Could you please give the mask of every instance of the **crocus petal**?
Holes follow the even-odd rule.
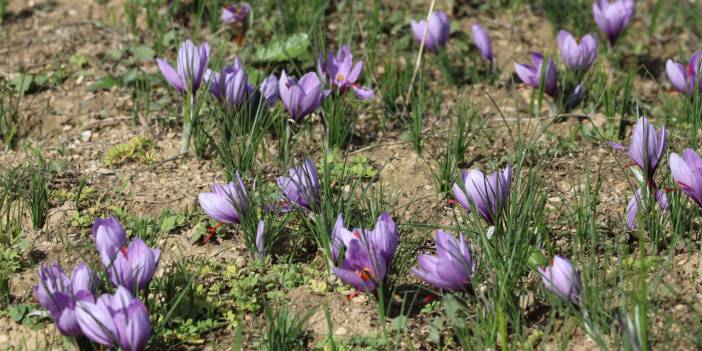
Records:
[[[164,77],[170,85],[176,89],[180,92],[184,92],[186,90],[185,83],[181,80],[180,76],[172,66],[162,59],[158,58],[157,61],[160,70]]]
[[[354,91],[356,97],[360,100],[365,100],[370,99],[374,96],[374,92],[373,89],[363,87],[351,86]]]
[[[515,71],[520,80],[531,87],[536,88],[539,86],[539,77],[537,72],[534,67],[522,64],[518,64],[514,64]]]
[[[627,210],[626,208],[627,216],[627,224],[628,228],[632,230],[636,228],[636,218],[638,210],[638,205],[641,200],[641,189],[638,189],[636,193],[632,196],[627,205]]]
[[[121,346],[126,350],[135,351],[139,351],[144,349],[149,339],[151,332],[151,323],[148,316],[148,311],[142,302],[138,300],[133,300],[130,304],[128,308],[127,314],[129,318],[126,328],[126,337],[128,341],[126,345]]]
[[[680,64],[673,61],[669,59],[666,63],[666,73],[670,82],[679,92],[686,93],[688,92],[688,86],[685,72],[685,68]]]
[[[71,275],[71,282],[72,290],[75,294],[80,291],[87,291],[95,293],[97,286],[98,282],[98,278],[96,274],[84,263],[80,263],[74,270]]]
[[[84,335],[94,342],[105,345],[112,345],[114,338],[114,336],[111,331],[115,329],[115,326],[112,317],[104,304],[98,303],[96,304],[84,301],[80,301],[77,303],[76,314],[76,318]]]

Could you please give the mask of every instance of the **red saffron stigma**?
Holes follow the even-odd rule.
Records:
[[[348,302],[351,302],[353,298],[354,298],[360,294],[358,291],[354,291],[347,295],[346,294],[346,298]]]

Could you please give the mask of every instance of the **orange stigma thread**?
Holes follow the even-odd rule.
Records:
[[[357,271],[357,273],[359,276],[363,281],[367,281],[375,278],[373,273],[371,269],[367,267],[366,267],[361,270]]]
[[[352,233],[354,237],[355,237],[360,240],[361,238],[360,232],[358,230],[354,230],[354,232]]]

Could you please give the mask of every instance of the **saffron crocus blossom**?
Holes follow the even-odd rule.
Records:
[[[497,213],[503,208],[509,195],[512,178],[512,170],[511,166],[507,166],[504,170],[494,172],[488,176],[484,175],[480,170],[474,169],[462,172],[463,185],[454,184],[453,189],[454,195],[459,203],[470,212],[475,207],[480,215],[490,224],[493,225],[495,221]]]
[[[593,16],[597,25],[602,32],[613,46],[618,37],[625,27],[629,24],[634,12],[634,0],[619,0],[611,3],[607,0],[596,0],[593,6]]]
[[[544,91],[553,97],[556,92],[557,82],[557,70],[553,61],[550,57],[544,67],[543,63],[544,59],[542,54],[538,53],[532,53],[531,55],[532,65],[515,63],[515,71],[519,78],[526,84],[536,89],[540,89],[543,76],[543,81]]]
[[[610,145],[617,150],[626,150],[631,160],[637,164],[644,173],[648,186],[652,186],[655,173],[659,162],[665,152],[667,141],[666,127],[662,127],[658,133],[655,128],[645,117],[640,117],[634,127],[632,141],[628,148],[620,144],[611,142]]]
[[[223,7],[220,18],[222,22],[226,24],[243,23],[246,19],[251,9],[250,4],[243,2],[239,4],[233,4]]]
[[[441,11],[433,11],[429,16],[427,33],[424,43],[426,49],[432,52],[436,52],[447,43],[450,32],[450,22],[445,12]],[[427,22],[426,20],[415,21],[411,19],[411,26],[415,39],[421,44]]]
[[[670,167],[673,179],[684,192],[699,205],[702,206],[702,160],[698,154],[692,149],[686,148],[683,152],[682,157],[674,153],[671,154],[669,160]]]
[[[494,58],[490,39],[488,33],[482,25],[476,23],[472,25],[472,30],[473,40],[479,50],[481,57],[488,61],[492,63]]]
[[[590,34],[585,35],[579,43],[568,31],[561,30],[557,37],[557,43],[560,51],[560,55],[568,68],[577,71],[584,71],[588,69],[596,59],[598,46],[596,38]]]
[[[286,200],[303,208],[310,209],[319,201],[319,181],[316,169],[312,160],[307,159],[298,167],[292,167],[289,171],[289,177],[284,176],[278,177],[277,183],[279,188]]]
[[[101,261],[104,267],[109,267],[112,261],[122,249],[126,247],[127,243],[126,233],[120,222],[115,217],[110,217],[108,218],[96,218],[92,227],[92,236],[96,243],[97,250],[101,257]]]
[[[129,290],[119,285],[114,295],[106,294],[101,295],[95,303],[79,300],[76,312],[78,322],[85,336],[94,342],[128,351],[139,351],[143,350],[151,335],[151,324],[146,307],[139,299],[135,298]]]
[[[696,92],[702,91],[702,80],[700,80],[700,67],[702,64],[702,51],[696,51],[690,58],[686,67],[679,63],[673,61],[669,59],[666,63],[666,73],[673,87],[680,92],[692,95]]]
[[[546,267],[539,267],[539,271],[545,288],[554,293],[561,298],[567,300],[571,301],[576,304],[580,303],[581,284],[580,275],[576,270],[570,260],[566,258],[558,256],[554,256],[551,261],[550,265]]]
[[[296,122],[315,111],[321,104],[323,96],[322,83],[316,73],[310,72],[302,76],[299,81],[287,76],[283,70],[279,82],[279,92],[282,103]]]
[[[368,88],[361,87],[358,81],[363,65],[361,61],[353,63],[353,56],[347,44],[343,45],[339,50],[335,57],[330,51],[326,60],[321,54],[318,59],[318,69],[321,75],[327,78],[335,89],[342,93],[350,89],[352,89],[358,99],[365,100],[373,97],[373,90]]]
[[[235,182],[230,182],[227,184],[214,184],[212,187],[212,192],[204,192],[199,194],[199,203],[205,213],[210,217],[215,220],[223,223],[236,224],[240,223],[240,215],[239,211],[245,207],[248,201],[248,197],[245,186],[240,176],[237,173]]]
[[[264,97],[268,106],[272,106],[278,101],[280,97],[279,90],[279,85],[277,77],[273,73],[263,80],[260,87],[260,92]]]
[[[129,245],[116,255],[109,266],[107,266],[108,276],[113,284],[126,287],[132,291],[136,291],[147,287],[156,271],[160,257],[160,249],[150,249],[140,238],[135,238]]]
[[[258,224],[257,229],[255,241],[256,246],[258,255],[261,260],[265,257],[265,223],[262,219]]]
[[[157,57],[157,62],[162,73],[171,86],[181,92],[188,92],[194,96],[201,85],[208,64],[210,48],[206,42],[197,48],[190,40],[186,40],[180,47],[177,60],[177,67],[175,69],[163,59]]]
[[[412,268],[412,272],[419,278],[431,285],[439,289],[454,291],[464,290],[470,284],[471,278],[475,270],[475,264],[471,257],[470,249],[462,233],[459,237],[458,241],[449,233],[441,230],[437,230],[435,239],[436,241],[437,255],[433,256],[423,254],[418,256],[418,267]]]
[[[628,228],[632,230],[636,228],[636,218],[638,211],[639,205],[644,201],[643,194],[643,189],[647,189],[648,192],[649,186],[644,188],[638,188],[637,190],[628,202],[626,211],[627,213],[627,224]],[[668,199],[666,193],[660,190],[654,189],[655,193],[655,201],[658,206],[662,210],[667,210],[669,205]]]
[[[58,263],[53,263],[51,266],[39,268],[39,284],[34,287],[34,294],[41,305],[49,311],[60,333],[67,336],[78,336],[83,334],[76,318],[76,302],[81,301],[93,301],[98,282],[98,278],[92,270],[85,263],[80,263],[74,270],[69,278]]]
[[[331,249],[333,260],[338,261],[341,249],[345,247],[345,254],[339,267],[333,267],[334,273],[343,281],[353,286],[360,291],[367,292],[374,292],[383,281],[396,250],[398,242],[396,226],[388,214],[384,213],[379,216],[373,230],[361,229],[357,228],[352,231],[345,228],[342,215],[338,216],[332,235]]]
[[[245,101],[247,96],[253,92],[253,88],[248,82],[247,76],[239,58],[236,58],[233,64],[224,68],[219,74],[208,69],[206,73],[206,80],[208,81],[210,93],[217,99],[226,103],[229,108],[239,106]]]

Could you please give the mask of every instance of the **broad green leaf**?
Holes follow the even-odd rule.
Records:
[[[121,82],[120,80],[112,76],[106,76],[100,78],[88,88],[90,91],[101,90],[108,90],[112,88],[113,87],[118,86],[122,83]]]
[[[149,47],[145,46],[139,46],[134,48],[132,52],[135,58],[141,61],[150,61],[154,59],[155,54],[154,50]]]
[[[307,54],[311,44],[309,37],[306,33],[298,33],[281,39],[275,39],[271,41],[264,47],[260,48],[255,52],[254,59],[255,61],[264,62],[281,62],[295,59]]]

